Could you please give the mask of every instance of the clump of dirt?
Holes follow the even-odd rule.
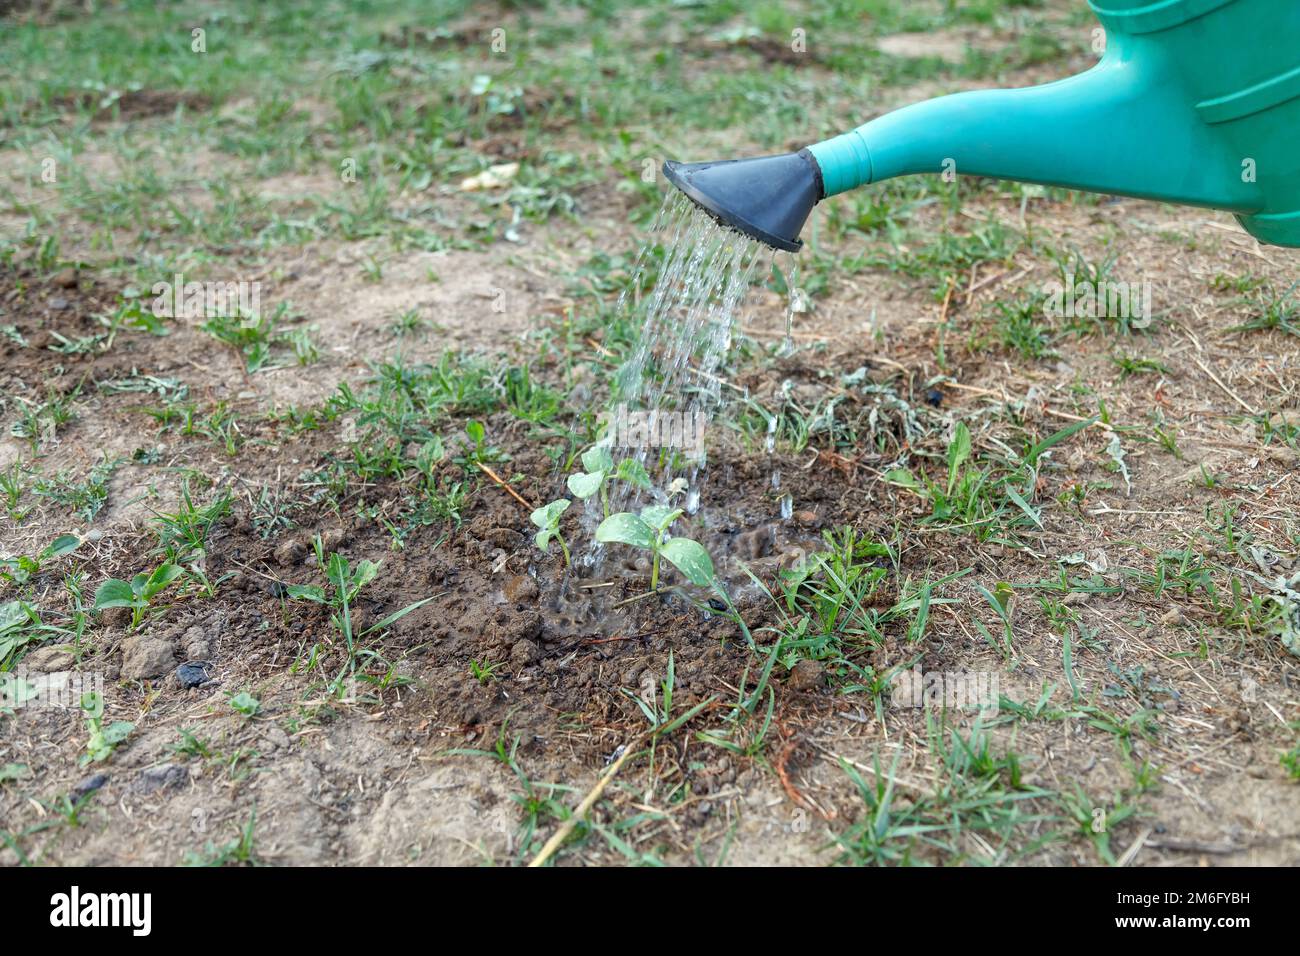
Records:
[[[152,89],[145,88],[120,91],[77,90],[52,99],[54,108],[69,112],[91,112],[96,122],[138,120],[173,114],[179,109],[204,113],[212,108],[213,100],[208,95],[189,91]]]
[[[26,390],[28,385],[65,374],[85,374],[107,357],[98,355],[98,350],[77,346],[106,331],[99,318],[112,312],[118,302],[118,292],[90,274],[68,266],[46,277],[20,265],[0,265],[0,284],[6,291],[0,294],[0,325],[5,330],[0,339],[0,391],[15,394]],[[119,354],[110,360],[114,363],[123,361]]]
[[[739,45],[761,57],[764,63],[776,63],[791,66],[806,65],[810,63],[819,63],[820,59],[816,53],[807,49],[796,50],[792,43],[769,37],[746,37]]]

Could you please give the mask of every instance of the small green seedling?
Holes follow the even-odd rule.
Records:
[[[186,850],[183,859],[183,865],[187,867],[217,867],[239,865],[259,866],[263,864],[255,854],[256,808],[238,831],[238,835],[231,840],[219,845],[210,840],[205,842],[202,851]]]
[[[132,608],[132,630],[136,629],[142,621],[152,599],[159,594],[184,574],[184,569],[173,562],[163,562],[150,574],[138,574],[129,582],[117,579],[108,579],[100,585],[95,594],[94,607],[96,611],[118,607]]]
[[[360,590],[374,580],[379,574],[381,563],[364,558],[354,564],[340,553],[330,553],[327,558],[321,536],[314,537],[313,545],[318,565],[323,571],[330,587],[326,588],[318,585],[289,585],[284,589],[287,596],[295,600],[307,600],[324,605],[331,610],[331,622],[345,642],[348,658],[347,664],[331,684],[332,691],[339,693],[347,686],[346,679],[356,674],[360,653],[356,643],[373,633],[382,632],[403,617],[433,600],[434,596],[412,603],[360,631],[354,630],[353,607]]]
[[[661,557],[667,559],[693,584],[706,587],[716,585],[715,571],[710,556],[703,546],[689,538],[667,536],[667,529],[685,512],[659,505],[650,505],[643,509],[639,516],[628,512],[614,514],[604,520],[596,529],[596,540],[605,543],[621,543],[648,550],[652,554],[651,590],[657,589]]]
[[[61,535],[34,558],[26,555],[21,555],[8,558],[0,558],[0,580],[6,580],[16,585],[24,585],[40,571],[43,565],[50,561],[75,551],[81,544],[81,539],[74,535]]]
[[[552,537],[559,542],[564,556],[566,567],[570,565],[571,561],[569,550],[559,530],[559,523],[562,515],[572,503],[570,499],[559,499],[533,511],[529,520],[541,530],[535,535],[535,541],[538,547],[544,551],[549,551],[549,544]]]
[[[604,516],[609,517],[608,485],[614,471],[614,463],[608,447],[599,444],[593,446],[582,454],[581,459],[585,471],[570,475],[567,481],[568,488],[575,497],[585,500],[599,494]]]
[[[180,743],[172,745],[171,749],[173,753],[181,756],[207,758],[211,757],[213,753],[210,745],[204,740],[200,738],[191,730],[187,728],[180,728],[179,732],[181,739]]]
[[[85,753],[81,756],[79,761],[82,766],[107,759],[118,745],[123,742],[134,729],[134,724],[124,721],[115,721],[107,727],[103,727],[103,702],[100,694],[92,692],[82,695],[80,705],[85,714],[86,723],[89,734]]]
[[[472,444],[466,451],[465,455],[454,460],[463,466],[478,465],[502,460],[505,458],[500,449],[487,443],[486,426],[480,421],[475,420],[468,423],[465,429],[466,434]]]
[[[614,478],[644,489],[650,487],[649,475],[643,465],[634,458],[623,459],[616,467],[608,446],[597,443],[580,456],[585,471],[568,476],[567,484],[570,491],[578,499],[587,500],[599,494],[604,517],[609,518],[609,487]]]
[[[255,716],[260,711],[261,705],[260,701],[247,692],[242,692],[229,698],[229,703],[232,709],[250,719]]]
[[[13,600],[0,604],[0,665],[4,664],[15,651],[29,643],[43,640],[50,635],[59,633],[59,629],[42,621],[39,610],[33,605],[25,601]],[[6,686],[0,682],[0,687]]]
[[[470,663],[470,670],[471,674],[480,684],[485,685],[496,679],[495,671],[501,665],[498,663],[493,663],[485,661],[481,663],[476,659],[472,659]]]
[[[180,504],[176,513],[155,512],[154,525],[160,546],[154,551],[168,561],[181,566],[206,597],[214,597],[218,586],[234,574],[230,571],[213,581],[206,572],[207,540],[216,524],[230,513],[232,497],[228,491],[223,492],[204,508],[196,507],[191,496],[188,481],[182,481]]]

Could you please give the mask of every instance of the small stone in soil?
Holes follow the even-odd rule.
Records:
[[[809,691],[820,688],[825,682],[824,668],[821,663],[806,658],[797,662],[792,669],[788,680],[791,687],[796,690]]]
[[[133,636],[122,643],[123,656],[121,674],[128,679],[148,679],[164,675],[174,665],[174,650],[170,641],[160,638],[144,636]]]
[[[540,652],[538,645],[531,640],[520,640],[513,645],[511,652],[511,662],[517,666],[526,666],[536,660]]]
[[[189,779],[189,775],[185,768],[179,765],[170,763],[164,763],[156,766],[147,768],[141,771],[133,782],[131,788],[135,792],[141,794],[149,794],[162,790],[178,788],[184,785]]]
[[[274,558],[278,564],[284,567],[290,567],[300,562],[307,553],[306,543],[297,538],[286,538],[274,549]]]
[[[209,662],[201,661],[190,661],[179,666],[176,671],[176,677],[181,687],[186,689],[200,686],[211,679],[212,666]]]
[[[207,660],[211,653],[210,644],[203,629],[197,626],[192,626],[182,635],[182,644],[187,660]]]
[[[23,659],[22,664],[30,671],[41,673],[54,673],[71,669],[75,664],[74,654],[60,647],[39,648],[30,653]]]
[[[527,575],[517,575],[509,579],[503,588],[506,599],[512,603],[526,603],[536,600],[539,590],[537,583],[533,578]]]

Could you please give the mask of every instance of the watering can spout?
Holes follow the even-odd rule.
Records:
[[[912,105],[880,117],[852,131],[809,147],[823,178],[823,198],[866,184],[902,175],[921,173],[981,176],[1251,213],[1261,208],[1263,200],[1257,183],[1242,180],[1240,160],[1231,154],[1229,145],[1204,123],[1189,122],[1175,86],[1147,61],[1105,61],[1082,75],[1037,87],[960,93]]]
[[[854,188],[898,176],[920,173],[982,176],[1226,210],[1235,213],[1246,230],[1263,242],[1300,248],[1300,5],[1294,0],[1089,0],[1106,30],[1107,49],[1097,66],[1074,77],[1031,88],[960,93],[908,106],[793,154],[752,160],[664,166],[669,180],[721,222],[780,249],[799,249],[799,233],[815,202]]]
[[[802,244],[798,237],[813,207],[824,196],[819,168],[808,149],[794,153],[748,159],[689,164],[667,161],[662,168],[669,181],[720,222],[777,249],[796,252]]]

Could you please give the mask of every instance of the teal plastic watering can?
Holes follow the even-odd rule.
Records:
[[[857,187],[902,175],[946,171],[1232,211],[1249,233],[1264,243],[1300,248],[1300,0],[1090,0],[1089,4],[1106,30],[1106,51],[1097,65],[1081,75],[1031,88],[960,93],[908,106],[793,154],[691,165],[668,161],[663,168],[670,181],[724,223],[779,249],[798,250],[800,231],[817,201]]]

